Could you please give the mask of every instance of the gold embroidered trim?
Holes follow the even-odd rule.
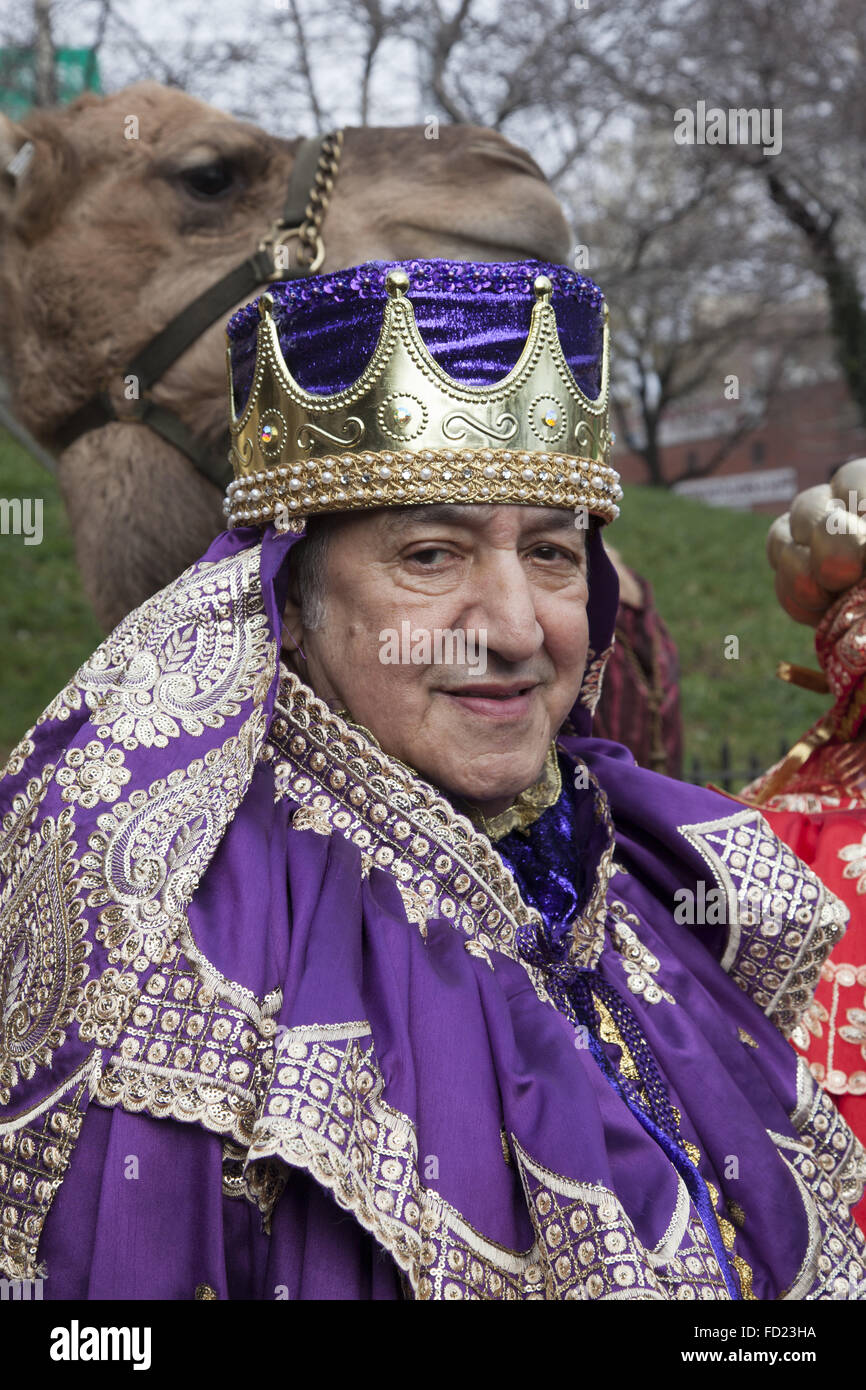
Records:
[[[788,1038],[811,1000],[824,961],[841,937],[849,914],[844,904],[777,838],[758,811],[746,809],[714,821],[678,827],[680,834],[699,852],[728,901],[728,941],[720,964],[737,984]]]
[[[417,1135],[412,1120],[383,1101],[384,1081],[367,1024],[362,1038],[355,1023],[346,1025],[347,1038],[341,1041],[338,1027],[284,1031],[280,1036],[264,1107],[257,1120],[247,1166],[276,1158],[308,1172],[390,1252],[418,1299],[607,1299],[728,1298],[724,1282],[706,1234],[680,1181],[675,1212],[663,1242],[649,1251],[635,1237],[634,1227],[615,1195],[605,1187],[572,1181],[535,1163],[512,1134],[509,1138],[537,1236],[529,1252],[513,1251],[484,1237],[436,1192],[424,1187],[420,1179]]]
[[[90,1058],[36,1107],[0,1125],[0,1274],[13,1280],[34,1279],[44,1273],[37,1264],[38,1243],[45,1220],[61,1183],[81,1127],[83,1110],[94,1067],[94,1059]]]

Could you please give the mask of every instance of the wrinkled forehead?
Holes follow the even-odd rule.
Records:
[[[400,507],[386,508],[357,518],[357,524],[366,524],[388,542],[398,541],[404,535],[427,530],[446,529],[466,531],[481,539],[492,537],[523,541],[530,536],[543,533],[560,534],[585,548],[587,529],[585,516],[570,509],[494,504],[466,504],[434,503]]]

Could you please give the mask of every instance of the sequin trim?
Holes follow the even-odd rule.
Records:
[[[849,915],[844,903],[827,890],[818,877],[779,841],[760,814],[751,808],[718,820],[679,827],[679,832],[700,853],[728,900],[728,937],[721,966],[788,1038],[813,996],[823,962],[841,937]]]

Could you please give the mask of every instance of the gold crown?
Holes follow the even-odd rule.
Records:
[[[430,355],[417,328],[404,270],[394,268],[386,277],[387,297],[379,339],[371,359],[355,383],[331,396],[306,392],[292,377],[283,359],[270,294],[261,295],[255,369],[248,400],[240,416],[235,414],[230,347],[228,357],[232,444],[229,456],[235,475],[224,504],[229,526],[275,522],[280,529],[302,530],[304,518],[319,513],[427,503],[498,503],[579,508],[608,521],[618,516],[619,476],[608,462],[612,440],[608,428],[609,370],[608,310],[605,304],[601,384],[598,398],[590,401],[577,385],[559,342],[549,277],[540,274],[534,281],[535,298],[527,340],[515,367],[497,383],[482,387],[466,386],[450,377]]]

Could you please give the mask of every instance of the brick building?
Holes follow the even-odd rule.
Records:
[[[866,455],[866,430],[833,357],[830,339],[815,330],[813,319],[807,330],[791,339],[778,386],[766,397],[761,422],[735,445],[708,477],[689,480],[689,474],[704,467],[731,432],[738,410],[759,400],[756,384],[767,348],[752,345],[731,356],[714,383],[666,412],[660,431],[664,479],[680,479],[674,489],[712,504],[753,509],[777,515],[786,509],[792,497],[803,488],[826,481],[841,463]],[[615,446],[613,461],[626,482],[647,482],[647,470],[642,458],[619,443]],[[738,372],[740,402],[724,400],[721,383],[729,372]],[[791,333],[789,316],[784,328]]]

